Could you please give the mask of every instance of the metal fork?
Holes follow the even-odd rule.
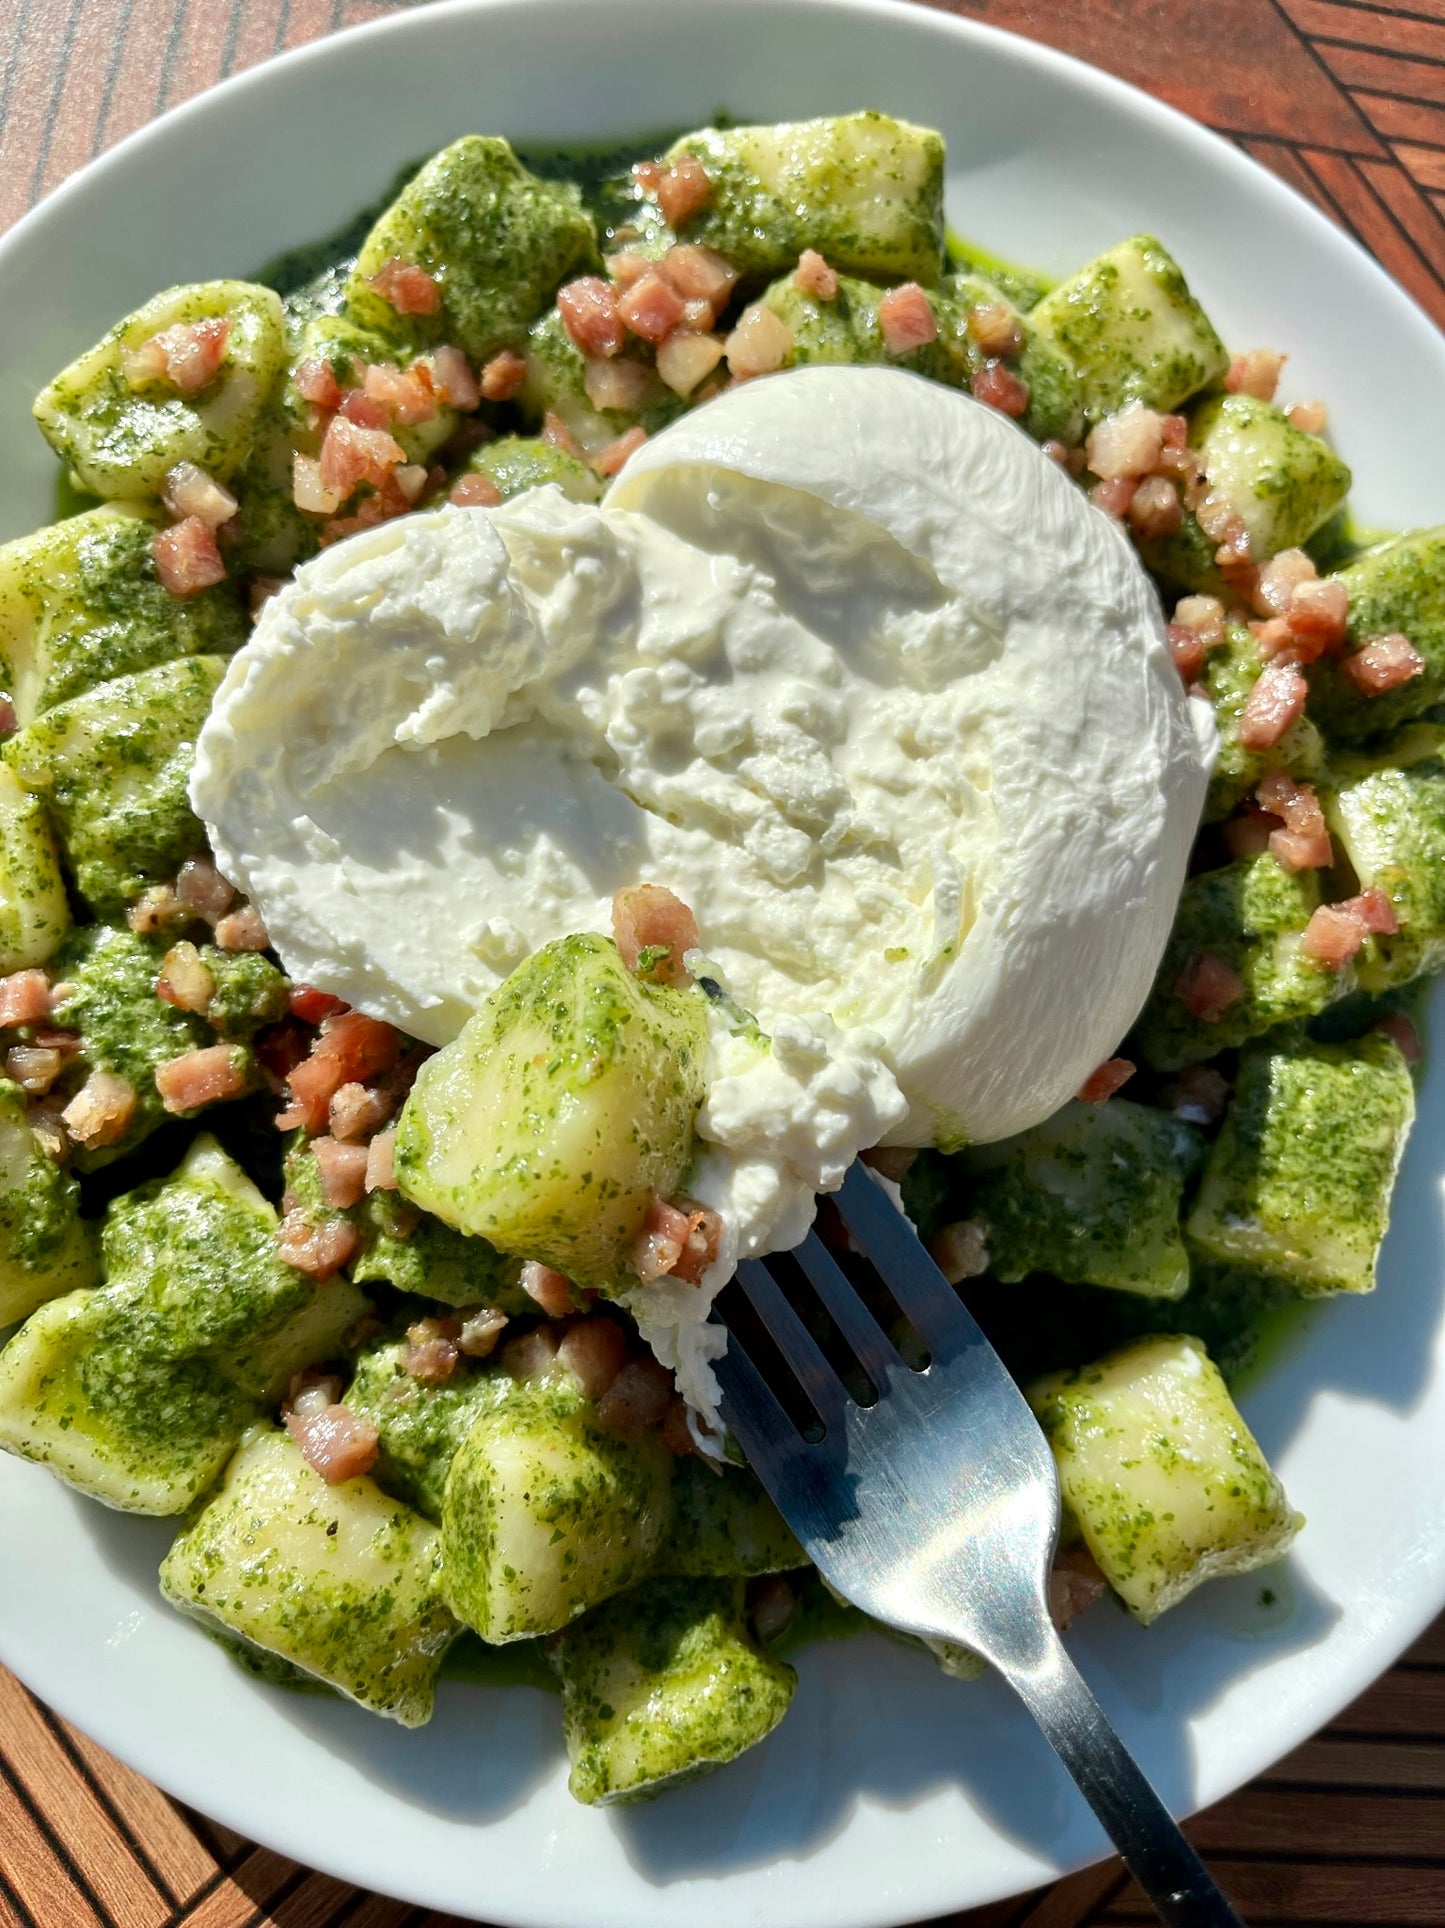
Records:
[[[821,1440],[804,1437],[734,1330],[718,1369],[725,1418],[750,1463],[821,1574],[844,1598],[877,1620],[916,1636],[966,1644],[993,1665],[1019,1694],[1164,1921],[1180,1928],[1241,1928],[1237,1917],[1110,1724],[1063,1647],[1050,1616],[1046,1590],[1061,1518],[1057,1473],[1050,1446],[1012,1378],[889,1196],[857,1163],[833,1200],[853,1241],[877,1271],[931,1356],[925,1370],[910,1369],[815,1232],[791,1255],[878,1395],[871,1407],[856,1402],[764,1262],[743,1261],[736,1281],[822,1423]]]

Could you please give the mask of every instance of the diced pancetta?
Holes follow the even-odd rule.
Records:
[[[331,1138],[347,1143],[356,1143],[370,1138],[390,1117],[394,1108],[390,1094],[354,1081],[341,1085],[329,1102],[329,1121]]]
[[[155,1084],[165,1110],[173,1114],[182,1114],[241,1096],[249,1087],[244,1055],[233,1046],[219,1044],[182,1054],[157,1066],[155,1073]]]
[[[152,548],[157,574],[164,588],[174,597],[182,599],[195,595],[226,579],[226,569],[212,530],[200,517],[191,515],[155,535]]]
[[[683,988],[690,982],[683,962],[688,951],[699,948],[700,936],[694,914],[672,891],[663,886],[646,883],[625,887],[614,894],[612,905],[613,934],[624,963],[634,972],[645,962],[643,974],[652,982]]]
[[[1321,906],[1314,911],[1300,939],[1301,953],[1327,969],[1338,971],[1351,961],[1370,935],[1395,935],[1399,928],[1393,909],[1382,890],[1372,888],[1337,904]]]
[[[1212,1066],[1196,1064],[1183,1068],[1175,1081],[1170,1094],[1171,1109],[1176,1117],[1201,1126],[1212,1124],[1223,1117],[1229,1103],[1230,1085],[1221,1073]]]
[[[627,359],[610,360],[589,358],[584,365],[584,392],[595,409],[631,412],[640,406],[651,385],[650,371],[643,362]]]
[[[307,1464],[330,1486],[370,1473],[381,1451],[378,1429],[369,1418],[335,1402],[317,1410],[291,1410],[285,1414],[285,1424]]]
[[[311,357],[300,362],[292,377],[297,394],[317,407],[330,411],[338,407],[342,393],[342,386],[330,361],[323,357]]]
[[[176,879],[175,894],[180,905],[196,916],[213,924],[231,908],[236,896],[235,888],[222,874],[208,857],[192,857],[182,865]]]
[[[1280,656],[1268,661],[1250,692],[1238,723],[1238,740],[1242,748],[1252,751],[1266,751],[1274,748],[1303,714],[1308,693],[1308,685],[1297,663],[1290,656]]]
[[[358,1143],[343,1142],[331,1136],[318,1136],[311,1141],[311,1148],[316,1158],[323,1202],[331,1209],[347,1210],[358,1203],[365,1194],[369,1147]]]
[[[661,212],[670,226],[677,228],[691,218],[707,204],[712,194],[712,182],[703,165],[696,157],[685,154],[658,175],[655,190]]]
[[[68,1054],[52,1046],[31,1044],[11,1046],[4,1054],[5,1075],[33,1097],[46,1094],[66,1064]]]
[[[537,1261],[527,1261],[522,1267],[519,1282],[522,1289],[533,1299],[548,1318],[563,1318],[577,1312],[577,1301],[571,1282],[560,1272]]]
[[[1019,317],[1007,302],[1000,301],[982,302],[969,310],[967,320],[968,333],[986,355],[1006,359],[1016,356],[1023,347],[1024,336]]]
[[[793,276],[794,285],[802,292],[819,301],[831,301],[836,298],[839,286],[838,274],[821,253],[809,248],[800,254]]]
[[[213,532],[237,513],[237,498],[195,463],[182,461],[169,471],[162,484],[161,497],[165,508],[179,521],[194,516]]]
[[[408,1375],[422,1383],[436,1384],[446,1382],[454,1373],[460,1354],[457,1342],[460,1332],[460,1321],[427,1316],[407,1328],[401,1362]]]
[[[479,472],[472,471],[462,475],[451,488],[448,500],[459,506],[485,508],[498,506],[503,499],[501,491],[491,477]]]
[[[385,1130],[372,1138],[367,1148],[368,1152],[365,1186],[367,1192],[396,1189],[394,1162],[396,1135],[394,1130]]]
[[[1423,1044],[1416,1026],[1404,1012],[1396,1011],[1379,1019],[1369,1028],[1388,1036],[1400,1051],[1407,1064],[1413,1066],[1419,1064],[1423,1056]]]
[[[1264,618],[1286,616],[1294,590],[1303,583],[1317,579],[1316,566],[1303,550],[1293,548],[1279,552],[1261,566],[1254,587],[1253,602],[1257,614]]]
[[[658,346],[656,357],[657,374],[668,387],[681,396],[690,395],[715,369],[723,356],[724,345],[717,336],[679,327]]]
[[[1164,442],[1164,417],[1137,399],[1099,422],[1090,432],[1084,444],[1089,471],[1103,479],[1126,477],[1141,478],[1152,473],[1158,465]]]
[[[1270,771],[1261,781],[1254,793],[1263,813],[1280,820],[1279,827],[1270,829],[1267,846],[1283,866],[1292,872],[1328,866],[1334,856],[1324,813],[1312,784],[1298,781],[1282,771]]]
[[[631,1360],[622,1366],[607,1391],[597,1403],[595,1413],[596,1421],[606,1429],[628,1438],[640,1438],[660,1427],[672,1398],[674,1390],[671,1374],[652,1356],[643,1356]]]
[[[1227,961],[1212,953],[1199,953],[1188,959],[1175,983],[1174,993],[1194,1018],[1205,1023],[1217,1023],[1226,1012],[1246,996],[1246,986]]]
[[[1127,512],[1128,521],[1135,532],[1142,539],[1161,539],[1173,533],[1183,524],[1183,506],[1175,483],[1166,476],[1152,475],[1142,479],[1132,494]]]
[[[392,470],[405,460],[404,450],[385,429],[361,427],[342,413],[332,418],[322,442],[319,461],[320,481],[325,489],[339,491],[342,500],[364,481],[377,488],[385,481]]]
[[[483,1306],[461,1316],[460,1327],[456,1342],[460,1351],[470,1357],[479,1358],[487,1357],[494,1351],[502,1332],[509,1322],[507,1315],[498,1308]]]
[[[730,372],[736,379],[744,380],[777,371],[793,351],[793,337],[785,323],[771,310],[759,303],[753,303],[744,310],[737,323],[725,339],[724,350]]]
[[[711,248],[698,244],[679,244],[670,249],[660,264],[661,274],[686,303],[699,302],[704,304],[703,321],[709,328],[727,305],[738,279],[737,271],[723,256]],[[695,319],[690,313],[687,317],[689,325],[696,325]]]
[[[565,284],[557,291],[556,305],[565,330],[576,346],[588,357],[610,358],[618,354],[624,345],[626,331],[619,313],[617,290],[603,277],[587,275]]]
[[[370,287],[399,315],[434,315],[440,307],[441,291],[437,282],[424,268],[393,256],[370,279]]]
[[[49,1016],[52,1008],[52,993],[49,981],[44,971],[37,968],[28,968],[0,978],[0,1028],[36,1022]]]
[[[885,350],[891,355],[900,356],[936,341],[938,334],[937,321],[926,291],[917,282],[907,282],[885,293],[878,303],[878,323]]]
[[[561,1336],[555,1326],[543,1323],[507,1342],[501,1350],[501,1364],[513,1379],[525,1383],[544,1378],[556,1368]]]
[[[254,905],[248,903],[231,910],[217,920],[214,930],[217,947],[227,951],[258,953],[269,948],[269,936],[260,913]]]
[[[129,385],[136,389],[162,382],[183,396],[197,394],[215,378],[224,359],[231,326],[229,317],[214,317],[190,324],[178,323],[158,333],[136,349],[122,351],[122,369]]]
[[[1132,1078],[1136,1070],[1135,1064],[1126,1058],[1116,1057],[1103,1062],[1089,1076],[1076,1094],[1080,1101],[1097,1105],[1105,1103]]]
[[[1286,356],[1275,351],[1258,349],[1233,357],[1224,378],[1224,387],[1228,392],[1243,394],[1266,402],[1273,401]]]
[[[627,1359],[627,1341],[621,1329],[614,1320],[602,1315],[581,1319],[564,1334],[558,1348],[557,1361],[570,1373],[585,1397],[597,1401],[608,1391]]]
[[[430,366],[420,359],[404,369],[389,363],[369,364],[365,371],[362,386],[364,395],[384,411],[386,423],[413,425],[433,420],[438,412],[437,388]]]
[[[1426,661],[1404,634],[1397,632],[1368,639],[1359,650],[1344,658],[1342,668],[1363,696],[1373,697],[1402,686],[1422,674],[1426,668]]]
[[[209,1009],[216,992],[215,978],[194,944],[184,941],[173,946],[164,957],[155,985],[156,995],[174,1007],[203,1016]]]
[[[303,1209],[295,1208],[285,1213],[277,1237],[278,1254],[283,1263],[319,1282],[332,1277],[353,1257],[359,1246],[359,1235],[348,1219],[334,1217],[314,1218]]]
[[[90,1150],[114,1144],[125,1135],[135,1115],[137,1095],[133,1086],[122,1075],[97,1069],[90,1074],[80,1089],[61,1111],[60,1117],[71,1140]]]
[[[605,477],[616,476],[630,458],[647,440],[646,431],[639,425],[634,425],[598,451],[593,458],[592,466],[597,473]]]
[[[526,380],[526,363],[523,357],[509,347],[500,351],[489,359],[482,369],[479,384],[482,397],[491,401],[500,402],[514,399]]]
[[[433,351],[430,359],[434,385],[441,400],[453,409],[466,413],[476,409],[482,398],[479,380],[464,352],[453,344],[443,344]]]
[[[654,271],[643,276],[618,297],[616,313],[632,333],[656,346],[684,320],[684,301],[660,272]]]
[[[970,391],[974,399],[1010,417],[1017,418],[1027,412],[1030,396],[1029,384],[1001,360],[989,359],[970,378]]]
[[[1297,643],[1302,660],[1311,661],[1342,646],[1347,634],[1349,599],[1347,586],[1338,579],[1304,579],[1294,585],[1285,610],[1285,619]]]

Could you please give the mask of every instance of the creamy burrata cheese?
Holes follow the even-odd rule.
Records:
[[[724,1088],[721,1058],[713,1082],[738,1151],[706,1187],[733,1222],[730,1254],[794,1241],[803,1203],[869,1142],[955,1145],[1009,1136],[1049,1116],[1113,1050],[1142,1005],[1163,951],[1202,804],[1215,738],[1207,706],[1187,699],[1169,655],[1157,597],[1125,534],[1010,422],[967,396],[896,370],[809,368],[736,387],[645,444],[597,507],[540,488],[493,509],[446,507],[375,528],[322,553],[267,603],[251,639],[232,662],[198,746],[191,793],[224,871],[253,896],[290,971],[431,1042],[443,1043],[516,963],[551,937],[609,926],[613,891],[638,880],[666,884],[695,911],[709,968],[768,1031],[850,1061],[850,1123],[827,1157],[794,1157],[807,1106],[789,1123],[762,1068]],[[759,1202],[768,1163],[793,1175],[787,1201]],[[705,1108],[703,1161],[728,1139]]]

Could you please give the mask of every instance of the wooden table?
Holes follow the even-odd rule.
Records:
[[[973,0],[954,9],[1047,41],[1111,69],[1212,125],[1293,184],[1367,245],[1438,322],[1445,323],[1445,0],[1412,0],[1398,8],[1351,0]],[[358,1892],[256,1847],[170,1801],[42,1707],[0,1670],[0,1928],[445,1928],[446,1918]],[[1252,1923],[1421,1924],[1445,1928],[1445,1620],[1331,1727],[1253,1786],[1196,1819],[1189,1831]],[[100,151],[175,103],[276,51],[393,10],[381,0],[0,0],[0,229]],[[1071,1928],[1151,1918],[1115,1863],[1075,1876],[1042,1895],[953,1918],[946,1928]]]

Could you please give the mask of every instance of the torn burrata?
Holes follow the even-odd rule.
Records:
[[[198,746],[191,793],[223,870],[254,898],[290,971],[432,1043],[446,1042],[517,962],[552,937],[609,927],[612,893],[639,880],[666,885],[695,911],[710,967],[774,1042],[766,1051],[716,1022],[693,1192],[725,1219],[725,1250],[706,1285],[720,1285],[736,1256],[792,1245],[858,1150],[872,1143],[954,1146],[1009,1136],[1051,1115],[1113,1049],[1140,1009],[1164,951],[1215,747],[1208,707],[1185,697],[1154,591],[1127,538],[1014,424],[968,397],[897,370],[815,367],[737,386],[645,444],[595,507],[543,487],[492,509],[446,507],[385,524],[326,551],[271,600],[228,672]],[[630,1295],[642,1330],[700,1408],[714,1405],[706,1290],[663,1284]]]

